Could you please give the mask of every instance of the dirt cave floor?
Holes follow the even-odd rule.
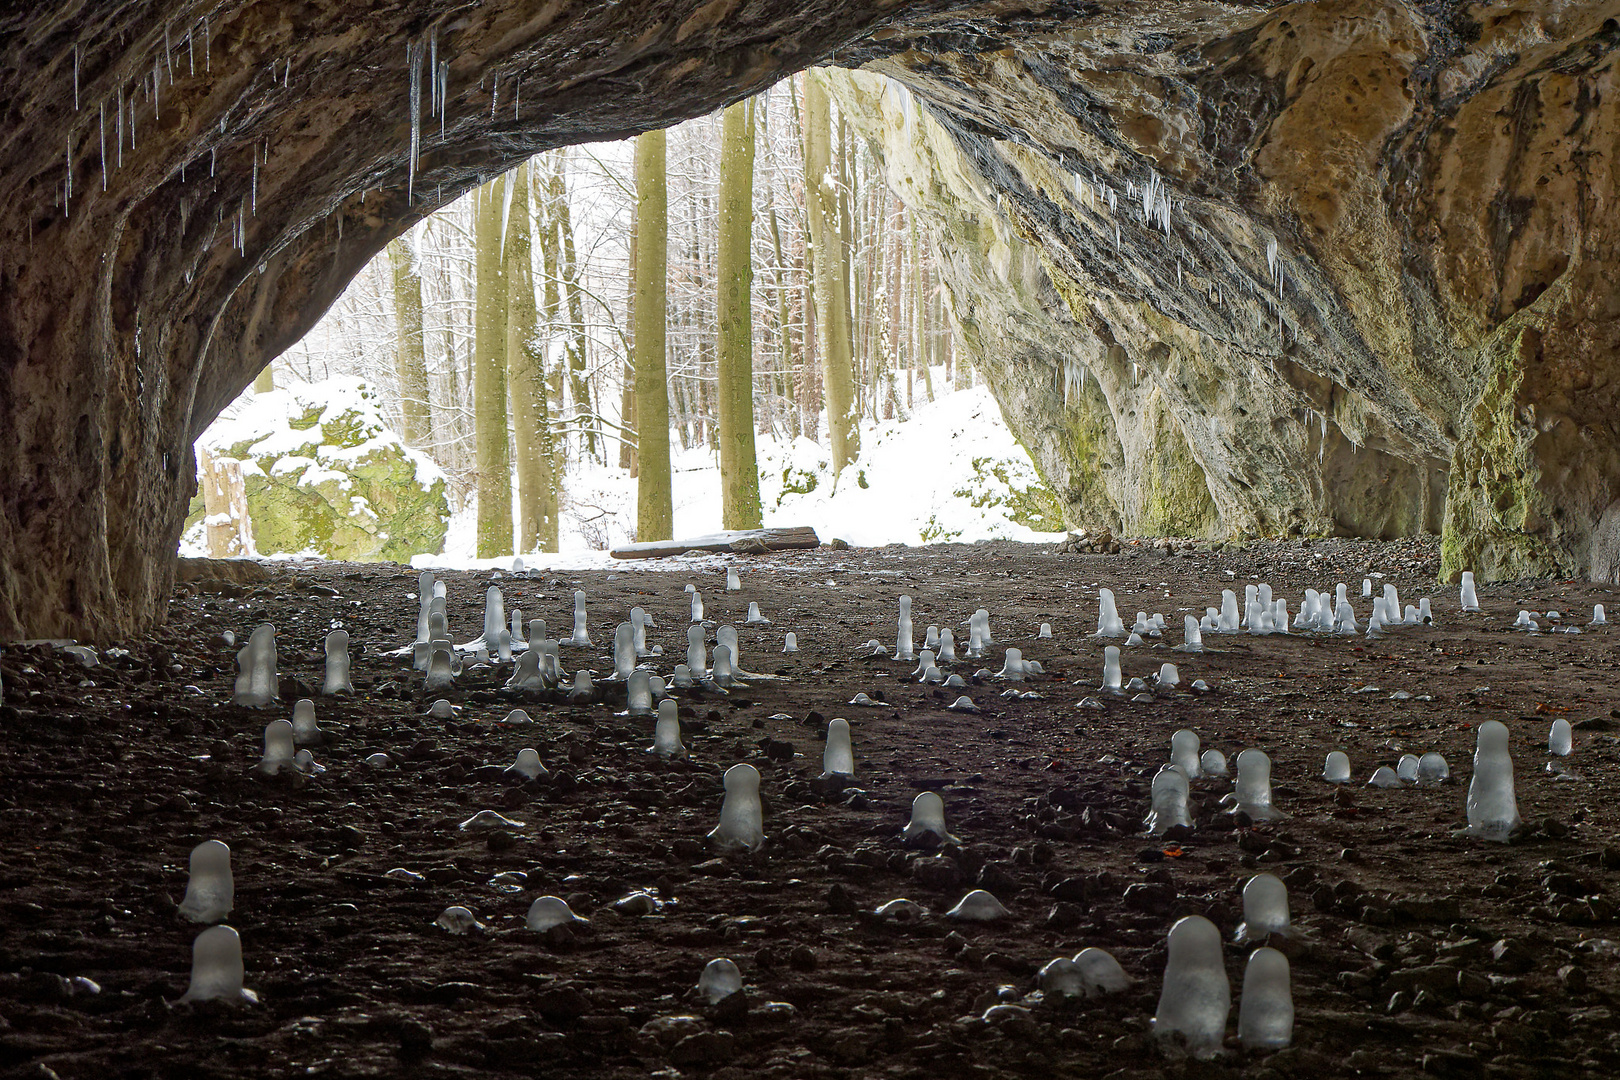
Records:
[[[1578,582],[1482,584],[1479,615],[1461,615],[1455,585],[1438,586],[1433,542],[1289,541],[1212,552],[1136,549],[1100,557],[1008,544],[708,558],[534,576],[444,573],[455,640],[481,634],[485,588],[496,578],[509,605],[567,635],[574,588],[587,590],[595,649],[563,647],[563,665],[610,673],[613,628],[635,604],[653,613],[664,675],[685,652],[689,581],[702,590],[709,619],[738,622],[743,669],[782,676],[719,696],[678,693],[688,761],[650,755],[652,720],[615,715],[624,706],[513,698],[501,670],[456,679],[454,720],[429,719],[418,673],[386,654],[415,637],[417,575],[404,567],[278,564],[260,585],[206,580],[178,587],[168,626],[90,669],[48,645],[3,647],[0,719],[0,1075],[33,1077],[534,1076],[760,1077],[1555,1076],[1620,1074],[1616,1010],[1620,861],[1615,630],[1530,634],[1509,628],[1519,609],[1559,609],[1582,627],[1615,590]],[[1183,617],[1261,580],[1289,599],[1378,573],[1409,603],[1430,595],[1436,623],[1382,637],[1208,635],[1203,655],[1177,653]],[[1226,1053],[1210,1064],[1165,1059],[1150,1035],[1172,921],[1203,913],[1223,931],[1233,1002]],[[1235,1041],[1246,947],[1233,944],[1245,881],[1265,869],[1288,883],[1295,1027],[1290,1049],[1246,1055]],[[1149,781],[1183,726],[1229,757],[1253,747],[1272,755],[1275,802],[1290,818],[1240,829],[1220,804],[1230,779],[1195,780],[1191,835],[1151,841],[1144,833]],[[191,847],[208,838],[230,844],[237,882],[233,914],[257,1006],[183,1005],[196,926],[177,917]],[[998,668],[1008,645],[1047,667],[1015,701],[992,679],[968,688],[982,715],[946,711],[958,692],[918,685],[908,663],[857,655],[872,637],[893,648],[898,595],[911,594],[919,649],[930,622],[966,633],[974,608],[991,612],[992,657],[950,665],[958,674]],[[254,779],[265,724],[322,683],[324,635],[340,625],[353,637],[355,698],[318,698],[321,776]],[[1509,725],[1525,836],[1505,845],[1459,837],[1477,723],[1495,718]],[[1126,679],[1177,663],[1184,688],[1143,703],[1105,697],[1101,711],[1076,707],[1100,685],[1103,643],[1095,641],[1098,584],[1114,588],[1123,617],[1162,611],[1170,626],[1162,641],[1123,649]],[[767,843],[759,854],[716,856],[704,843],[719,814],[722,771],[742,760],[762,773]],[[1030,1000],[1040,966],[1091,945],[1110,950],[1136,982],[1122,994],[1072,1002]],[[283,704],[264,711],[230,705],[238,640],[263,620],[277,625]],[[900,842],[913,797],[939,791],[957,844],[929,850]],[[1373,767],[1434,749],[1451,762],[1450,784],[1367,787]],[[858,775],[844,791],[817,781],[827,719],[851,721]],[[746,991],[710,1008],[691,993],[707,961],[735,959]],[[538,935],[523,923],[530,902],[561,895],[589,924]],[[1011,910],[1004,922],[960,925],[944,913],[977,885]],[[525,785],[502,774],[522,747],[537,748],[550,774]],[[447,905],[467,906],[486,927],[455,937],[433,924]],[[1574,754],[1549,758],[1547,728],[1559,716],[1575,724]],[[1329,750],[1348,752],[1354,781],[1340,788],[1318,778]],[[900,896],[928,909],[920,920],[885,923],[871,912]],[[474,835],[458,823],[489,808],[524,824]],[[654,895],[656,914],[621,915],[613,903],[637,889]],[[1030,1006],[993,1021],[981,1018],[998,1001]],[[751,600],[774,624],[740,625]],[[723,592],[727,564],[741,572],[741,592]]]

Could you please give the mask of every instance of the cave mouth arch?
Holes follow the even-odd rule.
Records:
[[[570,143],[623,137],[712,111],[902,20],[931,16],[961,4],[684,0],[603,4],[501,0],[474,6],[413,0],[380,12],[327,1],[300,5],[295,15],[270,0],[46,3],[0,15],[0,100],[7,104],[0,143],[0,367],[0,571],[0,640],[49,636],[114,641],[160,621],[172,586],[175,540],[195,483],[191,442],[265,364],[299,339],[388,240],[440,206],[533,154]]]
[[[937,140],[903,124],[873,130],[950,248],[969,349],[1007,412],[1027,412],[1026,430],[1055,432],[1031,453],[1049,477],[1153,519],[1206,478],[1211,514],[1229,531],[1332,531],[1348,520],[1374,536],[1430,530],[1443,505],[1442,576],[1470,567],[1483,579],[1591,573],[1602,513],[1620,496],[1620,211],[1610,150],[1620,127],[1613,58],[1620,36],[1602,5],[1475,25],[1457,4],[1323,0],[1307,5],[1238,4],[1198,14],[1132,3],[783,0],[490,0],[479,5],[403,0],[381,11],[311,0],[293,10],[271,0],[45,1],[0,13],[0,19],[0,638],[120,639],[161,620],[172,585],[174,546],[195,481],[191,442],[266,362],[297,341],[386,242],[443,203],[533,154],[565,144],[627,136],[709,111],[821,62],[898,77],[942,126]],[[1137,431],[1117,419],[1152,412],[1165,422]]]

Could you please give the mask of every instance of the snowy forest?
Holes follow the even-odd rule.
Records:
[[[758,528],[790,499],[869,491],[881,472],[866,442],[889,441],[888,459],[922,456],[973,422],[993,429],[970,482],[923,494],[897,470],[892,491],[845,508],[855,534],[880,506],[902,530],[869,534],[868,541],[1028,536],[1062,527],[1026,456],[1006,431],[987,393],[953,349],[949,305],[930,237],[885,184],[881,159],[838,113],[820,74],[808,73],[712,115],[621,142],[560,148],[492,179],[391,242],[304,340],[276,360],[198,445],[203,483],[188,542],[222,554],[275,550],[353,556],[329,537],[351,523],[308,523],[281,534],[262,518],[297,511],[257,491],[288,472],[287,460],[322,460],[293,479],[307,492],[332,479],[330,454],[309,449],[272,460],[275,422],[306,431],[325,391],[372,411],[372,437],[395,432],[423,485],[442,483],[448,550],[483,559],[669,538],[693,530]],[[383,500],[339,477],[344,514],[371,513],[389,525]],[[419,536],[398,524],[390,558],[433,549],[433,529]],[[928,425],[909,424],[928,405],[949,398]],[[904,89],[892,84],[894,107],[914,109]]]

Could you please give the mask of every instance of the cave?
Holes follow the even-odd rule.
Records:
[[[905,85],[930,122],[864,132],[884,144],[894,185],[928,213],[948,256],[954,320],[974,363],[996,384],[1006,418],[1065,502],[1070,523],[1143,534],[1442,536],[1443,575],[1614,577],[1615,319],[1610,159],[1612,53],[1620,28],[1600,5],[1481,13],[1461,4],[1238,5],[1198,12],[1110,4],[710,3],[392,5],[360,15],[330,4],[33,4],[0,17],[6,109],[0,217],[0,636],[114,640],[160,621],[172,584],[174,543],[195,482],[191,442],[268,361],[296,341],[389,238],[483,179],[551,146],[631,134],[711,110],[810,64],[854,69],[839,103],[859,123],[878,74]]]

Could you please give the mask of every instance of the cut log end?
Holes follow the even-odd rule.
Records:
[[[788,527],[723,532],[693,538],[628,544],[612,550],[610,554],[616,559],[643,559],[676,556],[690,552],[759,554],[792,549],[812,549],[821,546],[821,542],[812,526]]]

